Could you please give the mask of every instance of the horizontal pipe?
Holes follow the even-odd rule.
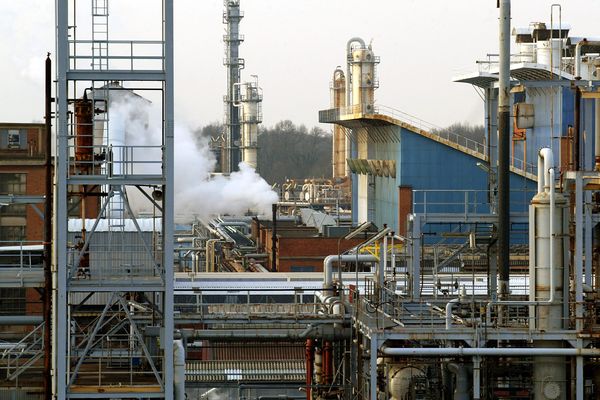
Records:
[[[466,356],[586,356],[595,357],[600,356],[600,349],[576,348],[480,348],[466,348],[462,347],[454,348],[401,348],[383,347],[382,352],[387,355],[411,357],[428,356],[432,357],[441,356],[449,356],[453,357]]]
[[[0,316],[0,325],[40,325],[43,321],[43,316],[39,315],[39,316],[30,315],[20,316],[11,315],[9,316]]]
[[[267,340],[278,339],[294,340],[313,339],[317,338],[330,340],[347,339],[351,337],[351,328],[336,327],[329,325],[318,325],[316,326],[311,326],[305,329],[255,329],[233,330],[217,330],[213,329],[207,330],[195,330],[188,335],[188,331],[182,333],[190,339],[202,340],[215,339],[223,340],[256,339],[258,340],[263,339]]]

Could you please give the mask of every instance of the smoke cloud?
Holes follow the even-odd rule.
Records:
[[[184,125],[177,123],[174,130],[175,138],[175,214],[177,222],[189,222],[196,218],[204,219],[221,214],[241,215],[247,212],[262,215],[269,215],[272,204],[279,199],[267,182],[248,165],[240,163],[240,170],[227,176],[219,175],[210,177],[210,173],[214,171],[216,161],[209,147],[209,138],[196,139],[190,129]],[[141,146],[161,146],[161,110],[146,100],[129,92],[120,90],[111,92],[111,99],[109,109],[110,120],[119,122],[114,128],[119,130],[121,123],[125,130],[125,144]],[[128,197],[134,213],[151,212],[150,203],[136,190],[128,190]],[[135,173],[157,173],[159,166],[150,164],[135,165]],[[159,149],[147,148],[140,157],[145,160],[159,159]]]

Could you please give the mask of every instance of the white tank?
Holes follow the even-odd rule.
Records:
[[[563,261],[566,250],[563,237],[568,234],[567,221],[568,217],[566,197],[559,193],[555,193],[555,201],[553,223],[554,235],[550,231],[550,195],[546,190],[535,195],[531,202],[530,213],[533,213],[535,231],[530,236],[530,300],[544,302],[550,298],[550,244],[553,240],[553,253],[555,300],[554,304],[550,305],[541,304],[536,307],[531,307],[530,314],[535,313],[535,326],[542,331],[553,331],[562,329],[563,317],[563,291],[566,285],[563,280],[564,268]],[[566,359],[562,357],[535,357],[534,362],[533,380],[536,399],[566,399]],[[561,347],[561,341],[541,341],[533,344],[539,347]]]
[[[257,165],[257,148],[258,126],[262,119],[261,112],[261,106],[262,96],[257,83],[249,82],[242,85],[241,107],[242,109],[240,122],[241,124],[242,148],[242,161],[256,170]]]
[[[375,69],[376,59],[371,49],[365,48],[359,48],[352,51],[352,104],[357,112],[369,113],[373,113],[374,95],[374,91],[376,82]]]
[[[349,175],[346,160],[350,155],[348,143],[343,126],[335,123],[333,130],[332,162],[333,170],[333,178],[341,178]],[[346,105],[345,82],[345,76],[343,70],[339,67],[334,71],[331,89],[331,107],[337,109],[344,108]]]
[[[553,39],[546,41],[538,41],[536,44],[536,54],[537,64],[547,65],[549,67],[552,61],[553,68],[559,68],[560,64],[560,57],[561,39]]]
[[[416,377],[424,377],[425,373],[421,369],[410,366],[404,367],[391,367],[389,374],[389,381],[388,390],[392,400],[405,400],[409,398],[410,394],[412,380]]]
[[[519,43],[519,62],[528,63],[536,63],[536,43]]]

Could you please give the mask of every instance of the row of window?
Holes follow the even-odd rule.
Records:
[[[26,204],[16,204],[6,205],[0,204],[0,241],[10,242],[26,240],[26,228],[25,224],[26,218]],[[26,194],[26,179],[27,175],[23,173],[0,173],[0,195],[21,195]]]

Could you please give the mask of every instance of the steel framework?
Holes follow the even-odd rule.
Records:
[[[55,216],[53,281],[53,396],[58,399],[75,398],[173,398],[173,149],[174,135],[173,58],[173,0],[155,0],[154,5],[162,12],[154,31],[160,34],[159,40],[110,40],[109,35],[109,0],[91,0],[90,14],[76,0],[56,0],[57,91],[56,114]],[[125,135],[118,126],[109,122],[117,94],[132,85],[160,94],[160,140],[152,146],[142,146],[114,140]],[[151,241],[144,235],[130,205],[127,193],[130,189],[149,188],[156,194],[144,198],[159,216],[154,224]],[[77,206],[82,219],[79,243],[73,244],[69,234],[69,217]],[[133,246],[124,243],[125,222],[132,223],[139,235],[141,245]],[[87,101],[90,106],[91,120],[81,118],[77,108]],[[157,339],[149,339],[146,334],[150,329],[160,333]],[[100,225],[109,227],[102,235],[96,235]],[[100,246],[96,236],[109,236]],[[103,307],[98,307],[98,299],[102,299]]]

